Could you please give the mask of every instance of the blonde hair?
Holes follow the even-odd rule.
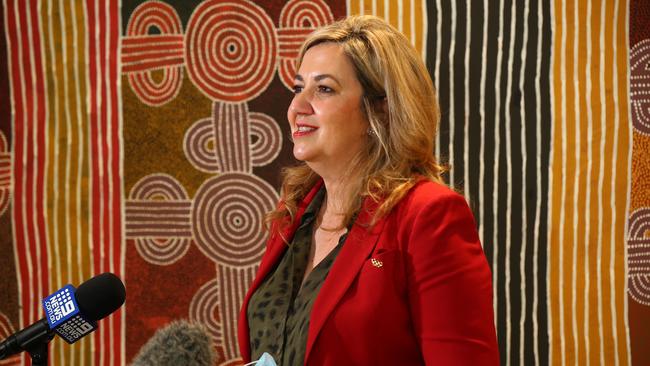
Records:
[[[439,121],[439,108],[434,88],[428,72],[419,54],[404,35],[383,20],[373,16],[352,16],[318,29],[308,36],[301,48],[297,62],[299,68],[306,52],[316,45],[329,42],[339,44],[353,65],[358,79],[364,90],[361,108],[369,123],[369,131],[364,150],[353,159],[350,170],[358,173],[360,178],[352,186],[342,225],[348,225],[367,197],[381,203],[373,213],[372,225],[380,218],[388,213],[413,186],[419,180],[423,178],[442,183],[441,175],[443,170],[434,157],[434,140]],[[273,222],[287,224],[294,220],[298,205],[320,178],[306,163],[283,169],[282,200],[278,208],[267,215],[267,224]]]

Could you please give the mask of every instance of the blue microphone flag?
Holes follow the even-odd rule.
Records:
[[[50,329],[54,330],[60,337],[70,344],[74,343],[82,337],[98,328],[97,323],[84,318],[82,315],[74,295],[76,288],[69,284],[46,297],[42,302],[45,313],[45,318],[47,319]]]

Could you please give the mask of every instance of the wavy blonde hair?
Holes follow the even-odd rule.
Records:
[[[297,63],[299,69],[306,52],[314,46],[328,42],[340,45],[354,67],[356,75],[364,91],[360,107],[370,125],[364,150],[353,159],[348,169],[359,178],[353,182],[343,222],[347,226],[361,207],[365,198],[370,197],[380,204],[373,213],[372,225],[391,210],[418,181],[423,178],[442,183],[443,167],[437,163],[434,153],[434,140],[440,118],[438,102],[430,76],[419,54],[404,35],[383,20],[373,16],[352,16],[318,29],[308,36],[300,50]],[[300,202],[320,178],[306,163],[283,169],[282,200],[278,208],[267,215],[267,225],[274,222],[287,224],[293,221]],[[284,225],[277,226],[278,231]]]

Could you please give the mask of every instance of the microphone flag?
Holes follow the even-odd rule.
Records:
[[[97,329],[97,323],[85,318],[80,310],[74,295],[76,290],[74,286],[68,284],[42,300],[42,304],[49,327],[68,343],[73,344],[81,338]]]

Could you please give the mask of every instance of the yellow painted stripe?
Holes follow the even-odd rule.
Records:
[[[384,19],[403,33],[409,39],[421,55],[426,49],[426,25],[427,21],[426,0],[365,0],[349,0],[348,5],[347,14],[351,15],[368,14],[377,16]]]
[[[46,188],[47,210],[47,232],[51,266],[50,288],[54,290],[68,283],[76,285],[91,277],[91,248],[89,226],[90,205],[88,181],[89,177],[88,154],[88,128],[85,51],[86,45],[85,12],[83,2],[69,2],[47,1],[42,4],[40,16],[44,38],[42,54],[45,58],[48,108]],[[51,347],[50,356],[55,364],[84,365],[91,363],[92,337],[85,337],[72,348],[59,341]]]
[[[43,35],[48,38],[44,44],[43,53],[47,59],[46,79],[48,83],[48,101],[49,107],[47,143],[48,149],[46,191],[48,227],[48,243],[51,262],[49,292],[59,288],[66,283],[69,274],[67,268],[67,259],[69,255],[65,241],[65,223],[66,217],[65,208],[61,201],[65,186],[64,181],[65,162],[62,158],[65,154],[65,146],[60,146],[60,140],[65,138],[66,105],[63,101],[65,97],[65,81],[63,77],[64,65],[63,53],[62,26],[58,6],[53,1],[42,5],[41,19],[44,29]],[[52,346],[50,352],[50,359],[57,363],[62,363],[67,358],[61,345],[57,343]]]
[[[389,16],[389,20],[391,24],[397,24],[399,28],[399,8],[400,6],[398,1],[389,1],[389,10],[388,12]]]
[[[384,0],[373,0],[373,1],[375,4],[374,8],[375,8],[374,16],[375,15],[376,15],[385,19],[388,21],[391,21],[385,17],[385,7]]]
[[[592,117],[590,138],[592,142],[589,146],[591,159],[591,171],[588,177],[588,184],[591,184],[591,189],[586,199],[590,202],[587,208],[590,212],[588,223],[589,227],[586,243],[588,247],[586,251],[589,285],[586,290],[587,294],[588,309],[586,311],[586,324],[588,331],[583,340],[587,346],[589,359],[592,364],[600,364],[602,351],[600,339],[601,327],[599,312],[603,300],[599,292],[600,287],[598,281],[599,275],[598,259],[602,250],[602,242],[596,242],[600,236],[600,223],[602,219],[602,210],[599,203],[599,197],[602,193],[598,186],[602,173],[603,153],[600,142],[604,132],[604,107],[601,103],[601,96],[605,93],[604,85],[600,82],[603,68],[605,64],[600,55],[601,47],[601,38],[605,31],[604,22],[600,19],[605,19],[606,13],[600,4],[593,3],[591,15],[587,20],[591,26],[591,39],[589,40],[591,49],[591,65],[589,77],[592,85],[591,92],[587,97],[591,104],[586,108],[591,108]]]
[[[617,39],[615,41],[618,46],[616,69],[618,73],[618,81],[617,89],[620,121],[616,127],[619,138],[615,172],[616,185],[613,193],[616,195],[616,213],[617,221],[615,226],[615,262],[614,271],[616,275],[615,286],[616,295],[615,299],[617,311],[613,314],[616,318],[615,338],[619,344],[618,349],[618,358],[623,366],[631,362],[629,351],[629,335],[627,302],[626,245],[626,226],[629,195],[630,163],[633,144],[629,109],[629,62],[628,9],[629,5],[627,0],[623,0],[618,3]]]
[[[555,365],[562,365],[561,359],[564,350],[562,346],[563,326],[563,318],[560,307],[564,301],[560,285],[561,274],[559,270],[563,259],[563,252],[558,244],[560,242],[561,228],[559,224],[562,210],[561,192],[564,166],[562,139],[560,131],[564,130],[562,124],[563,101],[565,97],[563,85],[564,77],[562,65],[566,62],[562,42],[566,32],[561,16],[563,1],[557,0],[553,3],[555,12],[554,23],[554,38],[552,54],[554,55],[552,60],[553,66],[552,74],[553,80],[552,86],[553,92],[553,127],[551,163],[551,176],[550,213],[551,221],[549,237],[548,257],[549,297],[548,301],[550,364]]]
[[[551,363],[559,365],[586,364],[629,364],[628,339],[626,321],[625,222],[628,192],[629,161],[632,143],[629,129],[627,83],[627,4],[625,0],[591,4],[586,0],[567,2],[556,0],[554,5],[553,88],[553,114],[551,205],[549,255],[549,315]]]
[[[353,1],[348,0],[347,3],[347,11],[349,15],[355,14],[361,14],[361,5],[359,1],[351,0]]]
[[[426,44],[424,42],[426,29],[424,28],[426,16],[427,16],[425,9],[426,7],[426,3],[422,1],[412,1],[412,6],[414,7],[413,18],[415,32],[411,39],[413,40],[413,44],[420,53],[426,48]]]
[[[75,46],[72,53],[76,55],[74,62],[75,94],[76,114],[72,120],[77,122],[75,127],[77,139],[72,156],[77,162],[74,178],[75,182],[75,214],[74,235],[72,239],[75,244],[77,255],[78,276],[74,278],[80,283],[92,277],[92,259],[89,222],[91,209],[90,204],[90,189],[87,183],[90,179],[89,154],[88,144],[89,138],[89,119],[86,112],[88,108],[86,96],[88,92],[86,87],[87,71],[85,54],[87,45],[85,39],[87,35],[84,2],[73,2],[74,6],[70,20],[75,30],[69,39],[73,42]],[[93,337],[84,337],[76,349],[79,365],[85,365],[92,362]]]
[[[412,11],[412,0],[403,0],[402,23],[402,28],[400,29],[405,36],[409,39],[411,39],[411,34],[413,33],[411,30],[411,20],[410,15]]]

